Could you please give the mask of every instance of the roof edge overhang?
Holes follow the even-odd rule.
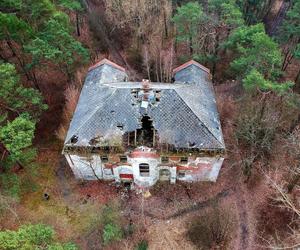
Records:
[[[174,75],[178,72],[190,66],[190,65],[194,65],[198,67],[202,70],[209,74],[210,74],[210,70],[204,66],[197,62],[193,60],[191,60],[177,67],[172,70],[172,74]]]
[[[119,65],[105,58],[103,59],[97,63],[93,65],[90,67],[89,67],[88,71],[90,71],[102,65],[109,65],[113,67],[126,73],[126,69],[123,67],[122,67]]]

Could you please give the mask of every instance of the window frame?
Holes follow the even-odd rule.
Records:
[[[141,177],[149,177],[150,175],[150,165],[147,163],[140,163],[139,166],[139,172]]]

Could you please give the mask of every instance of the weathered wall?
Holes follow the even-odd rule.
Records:
[[[88,157],[84,157],[75,155],[70,155],[66,154],[65,156],[77,179],[94,180],[99,179],[121,181],[120,174],[133,175],[134,182],[137,186],[146,187],[154,185],[160,178],[160,170],[165,169],[170,171],[169,179],[170,183],[175,183],[177,180],[190,182],[203,181],[216,181],[223,162],[224,158],[220,157],[205,157],[197,158],[194,160],[183,166],[166,166],[161,165],[160,158],[154,158],[140,157],[128,158],[128,165],[124,164],[124,165],[110,167],[106,167],[101,162],[100,156],[95,154]],[[149,176],[141,176],[139,166],[141,163],[145,163],[149,164]],[[180,172],[184,172],[184,176],[179,175]]]
[[[179,167],[177,168],[177,172],[181,171],[185,171],[185,176],[181,178],[178,174],[177,176],[178,181],[179,180],[191,182],[200,181],[216,181],[217,178],[221,167],[224,160],[224,158],[220,157],[202,157],[200,158],[196,158],[196,160],[192,162],[186,167]]]
[[[129,158],[128,161],[132,166],[133,173],[134,177],[134,182],[139,186],[151,186],[155,184],[159,178],[159,173],[158,169],[159,159],[155,158],[146,158],[143,157],[139,158]],[[149,164],[149,170],[150,168],[149,176],[147,177],[140,176],[139,164],[142,164],[140,163],[145,163]]]
[[[97,180],[97,176],[100,180],[101,179],[103,178],[102,169],[98,166],[101,166],[101,160],[99,155],[91,155],[88,157],[73,155],[65,154],[65,156],[74,174],[77,179],[96,180]]]

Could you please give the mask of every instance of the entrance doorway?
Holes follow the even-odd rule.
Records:
[[[159,172],[159,177],[160,181],[169,181],[171,176],[171,174],[170,170],[166,169],[161,169]]]

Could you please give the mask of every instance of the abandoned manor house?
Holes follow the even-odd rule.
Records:
[[[104,59],[89,69],[65,140],[63,152],[76,178],[87,180],[114,180],[119,183],[124,183],[139,187],[148,187],[153,185],[158,181],[168,181],[172,183],[179,181],[216,181],[224,159],[225,147],[213,87],[211,82],[209,69],[192,60],[174,69],[172,83],[151,82],[147,80],[140,82],[130,82],[124,68],[108,60]]]

